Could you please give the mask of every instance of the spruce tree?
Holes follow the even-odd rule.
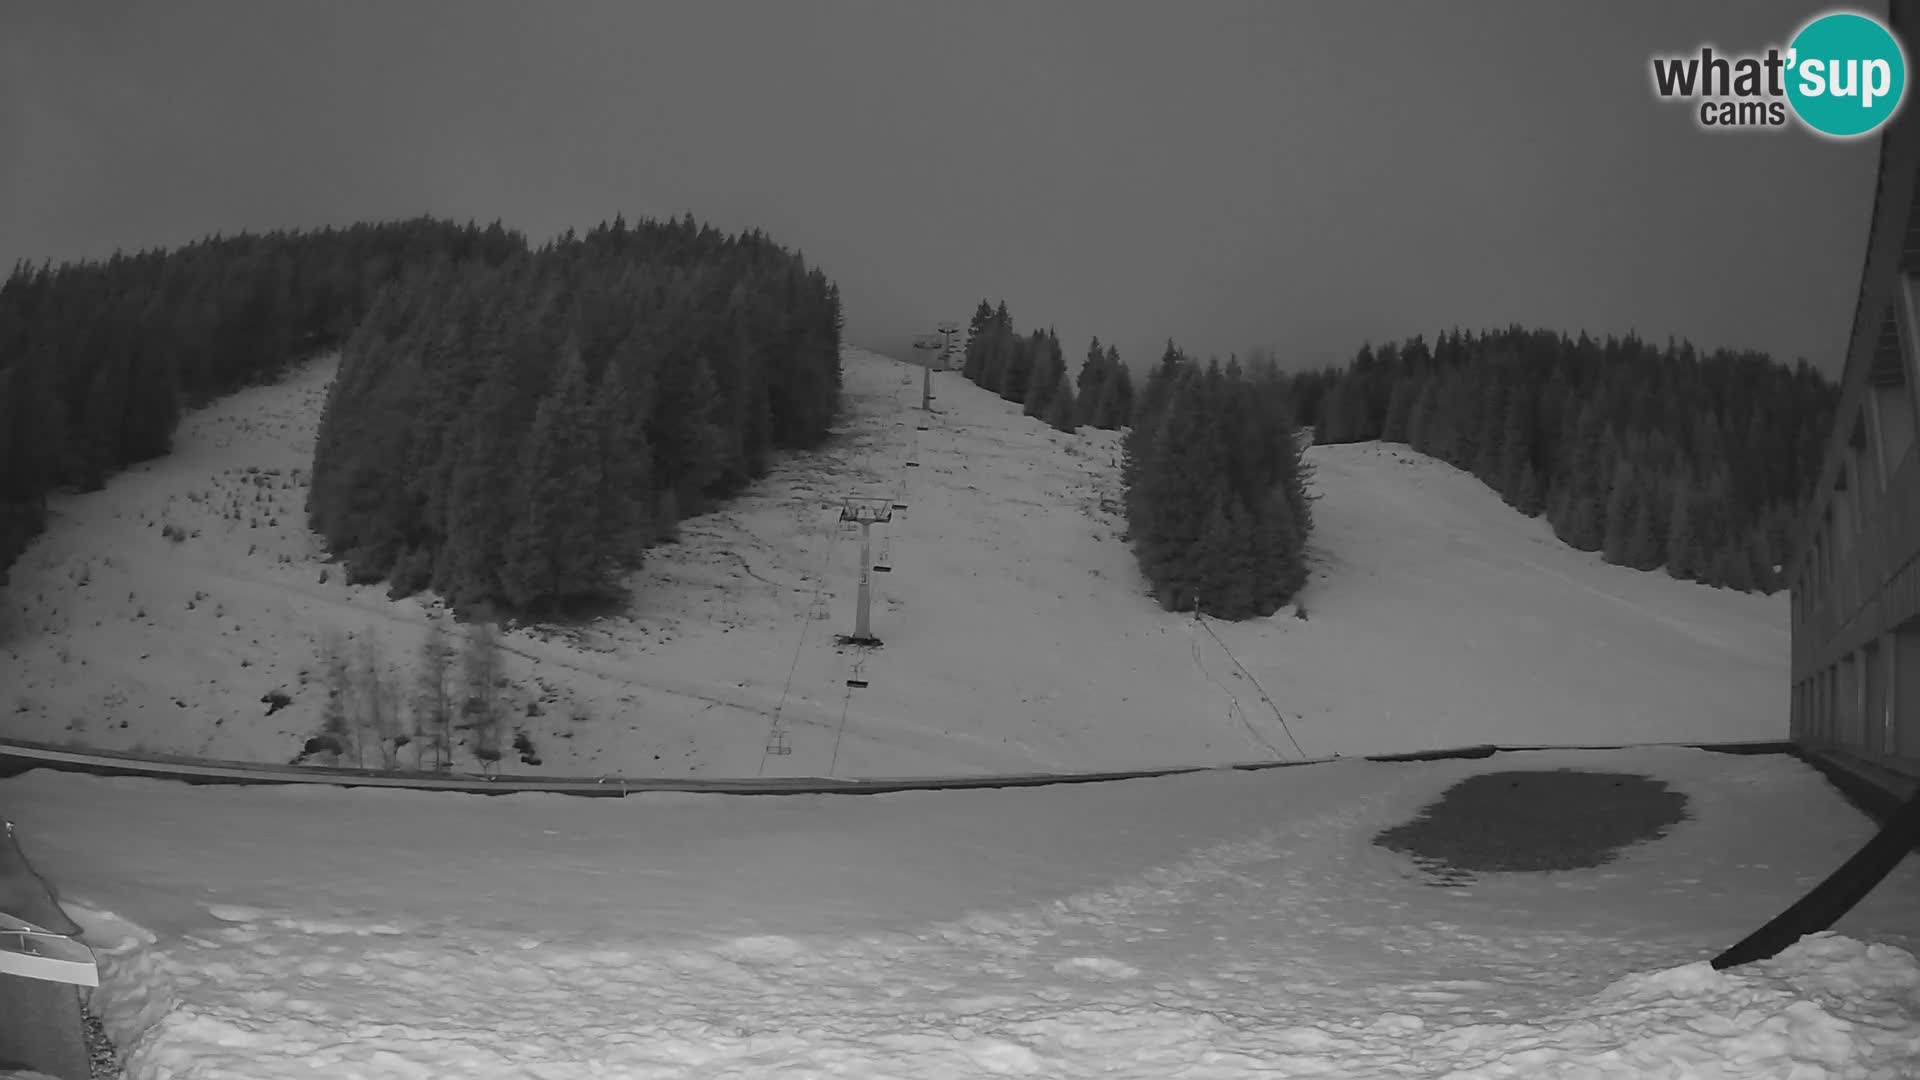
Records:
[[[563,361],[559,381],[547,398],[541,402],[521,453],[516,502],[518,513],[509,532],[499,578],[507,602],[519,610],[542,610],[563,602],[603,593],[608,554],[599,505],[604,489],[602,440],[588,391],[584,364],[575,350]]]
[[[1222,492],[1214,501],[1193,550],[1195,601],[1203,614],[1226,621],[1234,621],[1250,617],[1255,607],[1254,555],[1251,531],[1235,509],[1232,496]]]
[[[1643,491],[1635,501],[1632,524],[1620,562],[1637,570],[1650,570],[1659,566],[1663,556],[1655,526],[1656,502],[1649,492]]]
[[[1491,377],[1482,398],[1482,407],[1478,413],[1481,420],[1481,429],[1474,454],[1470,464],[1470,471],[1486,485],[1499,492],[1503,469],[1510,464],[1507,457],[1506,444],[1510,406],[1508,387],[1496,377]]]
[[[1630,551],[1635,515],[1638,511],[1633,468],[1623,462],[1615,471],[1605,510],[1602,544],[1603,559],[1611,565],[1631,565]]]
[[[1675,481],[1670,508],[1665,562],[1669,576],[1688,581],[1695,577],[1698,569],[1695,565],[1695,543],[1692,508],[1693,499],[1691,485],[1684,476]]]
[[[1044,337],[1037,329],[1024,337],[1015,337],[1017,348],[1010,354],[1008,367],[999,392],[1004,400],[1024,405],[1033,387],[1037,371],[1044,382]]]
[[[1381,436],[1382,441],[1402,443],[1410,443],[1409,428],[1414,404],[1419,390],[1420,382],[1413,378],[1402,378],[1394,381]]]
[[[1149,422],[1161,412],[1183,367],[1184,357],[1170,339],[1158,365],[1148,376],[1143,390],[1138,399],[1135,412],[1129,422],[1136,424]]]
[[[1567,477],[1567,496],[1566,515],[1559,534],[1570,546],[1583,551],[1596,551],[1604,545],[1607,517],[1607,458],[1603,444],[1602,421],[1598,401],[1590,398],[1582,408],[1575,430],[1575,442]]]
[[[1089,422],[1091,426],[1105,430],[1113,430],[1127,425],[1129,411],[1125,398],[1124,369],[1118,377],[1101,379],[1096,385],[1100,396],[1090,409]]]
[[[1417,380],[1407,418],[1406,440],[1408,445],[1423,454],[1434,456],[1435,434],[1432,429],[1436,394],[1436,377]]]
[[[990,336],[993,328],[994,311],[984,297],[977,306],[968,327],[963,352],[962,377],[979,385],[983,377]]]
[[[648,517],[654,503],[651,452],[646,440],[644,420],[648,410],[645,394],[635,392],[626,364],[617,360],[606,367],[594,403],[594,427],[600,450],[600,492],[596,502],[598,544],[616,567],[631,568],[639,565],[653,526]]]
[[[704,513],[706,493],[725,471],[727,430],[722,423],[722,401],[711,367],[702,353],[694,353],[682,359],[663,357],[659,365],[659,407],[655,412],[658,434],[648,436],[653,449],[657,481],[673,491],[679,517]]]
[[[138,405],[127,413],[124,428],[120,434],[120,452],[125,463],[135,463],[163,456],[172,450],[172,437],[182,413],[173,344],[166,336],[140,340],[130,374],[130,397]],[[156,314],[148,316],[148,320],[158,320]]]
[[[1243,619],[1271,614],[1276,605],[1265,604],[1265,595],[1270,586],[1267,573],[1260,564],[1263,556],[1259,517],[1247,509],[1237,495],[1232,495],[1228,503],[1228,532],[1226,550],[1229,561],[1230,579],[1222,599],[1232,618]]]
[[[1746,553],[1747,574],[1753,589],[1769,593],[1778,588],[1777,575],[1773,569],[1776,562],[1764,531],[1754,530],[1747,534]]]
[[[91,422],[88,427],[74,431],[75,441],[69,452],[69,459],[76,464],[75,476],[76,485],[81,492],[100,491],[122,452],[120,434],[125,425],[132,390],[128,357],[116,347],[110,358],[99,364],[88,383],[83,413]]]
[[[1541,482],[1538,474],[1530,462],[1523,462],[1513,504],[1524,516],[1535,517],[1542,513],[1545,508],[1545,503],[1541,494]]]
[[[1728,543],[1719,550],[1714,584],[1721,585],[1739,592],[1751,592],[1755,587],[1749,550],[1744,540],[1735,540]]]
[[[1106,352],[1104,383],[1117,386],[1116,406],[1109,416],[1109,421],[1105,426],[1112,430],[1131,424],[1135,403],[1134,390],[1129,370],[1124,364],[1116,346],[1108,345]]]
[[[1384,413],[1384,402],[1379,410],[1374,409],[1374,392],[1382,377],[1377,371],[1367,376],[1342,380],[1343,393],[1339,402],[1344,412],[1342,427],[1345,433],[1345,441],[1353,442],[1370,441],[1378,438],[1379,426],[1375,416],[1376,411]]]
[[[1152,477],[1158,475],[1155,464],[1161,431],[1160,424],[1149,425],[1135,423],[1121,438],[1120,467],[1124,501],[1129,527],[1129,536],[1138,551],[1145,542],[1144,531],[1148,528],[1147,515],[1157,494],[1151,490]]]
[[[499,598],[496,570],[502,563],[503,538],[515,520],[519,479],[515,437],[519,399],[510,355],[500,348],[489,348],[472,357],[471,365],[485,373],[465,415],[444,435],[442,495],[437,530],[443,539],[434,559],[432,586],[460,610]],[[322,470],[315,465],[315,498],[319,496]],[[334,528],[319,528],[323,533],[338,534]]]
[[[963,378],[978,385],[983,378],[986,349],[986,341],[984,337],[970,339],[963,356],[961,374]]]
[[[1348,420],[1351,411],[1346,402],[1348,392],[1346,379],[1342,378],[1332,382],[1320,397],[1318,410],[1313,422],[1316,444],[1334,445],[1351,441]]]
[[[991,392],[1000,393],[1007,383],[1009,372],[1013,366],[1013,353],[1019,344],[1013,334],[996,323],[989,336],[978,385]]]
[[[1198,579],[1195,550],[1209,510],[1222,487],[1224,457],[1219,441],[1219,428],[1206,411],[1204,377],[1190,367],[1175,381],[1158,434],[1151,488],[1149,546],[1143,562],[1168,610],[1185,610]]]
[[[1604,541],[1604,509],[1596,497],[1583,493],[1571,493],[1566,512],[1566,526],[1560,537],[1570,546],[1581,551],[1591,552],[1600,550]]]
[[[1104,384],[1107,373],[1106,355],[1096,335],[1092,340],[1075,380],[1076,396],[1081,414],[1076,418],[1079,423],[1098,426],[1097,419],[1098,409],[1105,394]]]
[[[1476,380],[1482,373],[1471,368],[1442,382],[1437,400],[1434,422],[1439,431],[1435,451],[1438,456],[1461,469],[1470,470],[1477,459],[1482,431],[1477,403]]]
[[[1039,354],[1035,359],[1023,401],[1023,415],[1043,419],[1050,415],[1050,405],[1057,386],[1067,386],[1071,392],[1071,384],[1067,382],[1063,363],[1047,353],[1043,342],[1038,342],[1035,347]]]
[[[1529,427],[1531,404],[1526,393],[1515,393],[1509,399],[1502,432],[1500,461],[1495,467],[1496,477],[1495,489],[1512,505],[1522,506],[1521,490],[1524,471],[1531,463],[1531,434]]]
[[[1052,395],[1045,418],[1046,422],[1056,430],[1069,434],[1077,431],[1079,411],[1073,385],[1063,378],[1058,383]]]
[[[1256,573],[1256,592],[1262,612],[1268,613],[1291,601],[1308,581],[1305,545],[1305,530],[1297,519],[1293,500],[1284,485],[1276,485],[1267,494],[1256,515],[1252,532],[1252,548]]]

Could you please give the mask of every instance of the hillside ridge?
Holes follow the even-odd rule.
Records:
[[[1786,660],[1785,600],[1703,588],[1613,566],[1560,544],[1542,522],[1522,517],[1469,475],[1401,447],[1375,443],[1313,447],[1319,527],[1305,621],[1293,615],[1201,627],[1152,603],[1121,535],[1118,431],[1063,435],[949,371],[934,373],[935,415],[919,414],[919,369],[857,349],[844,350],[844,413],[825,448],[778,457],[769,475],[724,507],[683,523],[681,541],[649,551],[628,611],[586,624],[503,633],[517,729],[540,764],[505,758],[506,773],[723,776],[967,774],[1222,764],[1294,756],[1271,700],[1307,757],[1407,751],[1470,743],[1772,739],[1786,729],[1775,678]],[[323,633],[372,634],[391,685],[404,699],[432,607],[345,582],[302,522],[303,478],[332,363],[324,359],[186,417],[175,454],[132,469],[100,492],[55,499],[49,529],[18,562],[0,640],[1,732],[44,741],[286,762],[318,728]],[[874,530],[874,550],[893,570],[874,574],[873,628],[885,645],[863,657],[832,639],[851,630],[859,544],[837,519],[845,495],[903,499],[906,508]],[[792,752],[767,752],[776,717]]]

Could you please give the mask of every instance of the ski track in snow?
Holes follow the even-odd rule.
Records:
[[[132,1076],[193,1078],[346,1077],[1160,1077],[1886,1077],[1912,1076],[1920,1054],[1920,966],[1909,952],[1830,934],[1811,938],[1774,961],[1722,974],[1697,961],[1697,943],[1655,927],[1642,939],[1510,926],[1476,900],[1449,908],[1443,891],[1354,857],[1354,840],[1392,794],[1378,791],[1255,834],[1217,843],[1107,887],[1002,912],[981,912],[907,933],[739,937],[716,945],[568,941],[564,926],[548,937],[462,926],[455,920],[328,918],[228,904],[204,905],[215,921],[155,948],[153,936],[100,911],[75,910],[92,939],[123,942],[101,949],[108,1029],[138,1038],[123,1046]],[[1625,977],[1595,985],[1592,955],[1609,954]],[[1588,958],[1560,969],[1540,959],[1564,954]]]

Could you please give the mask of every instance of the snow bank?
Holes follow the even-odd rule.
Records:
[[[1601,753],[1554,752],[1403,765],[1344,762],[1264,773],[1218,772],[1057,788],[848,796],[587,800],[299,789],[226,789],[34,772],[0,782],[0,806],[37,837],[42,864],[101,953],[103,984],[95,999],[136,1080],[311,1077],[1080,1077],[1743,1077],[1911,1077],[1920,1053],[1920,860],[1908,860],[1836,927],[1765,963],[1716,974],[1704,960],[1800,896],[1873,831],[1815,772],[1791,759],[1652,749]],[[1487,877],[1444,888],[1408,860],[1370,842],[1463,778],[1519,764],[1642,772],[1688,794],[1688,820],[1601,868]]]
[[[1725,974],[1698,963],[1630,975],[1592,996],[1523,1022],[1458,1021],[1399,1011],[1302,1023],[1249,1010],[1241,996],[1205,976],[1160,979],[1111,956],[1073,955],[1040,972],[1024,961],[1034,941],[1019,927],[984,917],[918,937],[880,936],[831,947],[781,936],[742,938],[710,948],[663,951],[609,945],[587,949],[545,938],[420,941],[383,929],[228,910],[232,924],[171,955],[152,952],[149,937],[112,916],[88,912],[89,933],[107,924],[126,936],[103,956],[104,983],[95,998],[135,1080],[340,1076],[489,1078],[807,1076],[964,1078],[994,1076],[1214,1077],[1423,1075],[1450,1078],[1568,1077],[1652,1080],[1821,1076],[1908,1078],[1920,1056],[1920,961],[1904,950],[1827,933],[1807,939],[1774,960]],[[1428,1002],[1473,994],[1471,982],[1426,994]]]

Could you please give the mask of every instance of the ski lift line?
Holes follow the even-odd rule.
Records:
[[[1296,752],[1303,759],[1307,758],[1277,705],[1256,678],[1250,673],[1206,622],[1196,601],[1195,617],[1197,621],[1219,645],[1236,667],[1256,688],[1260,696],[1273,712]]]
[[[837,730],[828,772],[830,778],[837,769],[837,761],[847,720],[853,689],[850,684],[843,698],[843,709]]]
[[[804,646],[806,636],[814,617],[814,610],[818,606],[839,540],[839,532],[835,528],[826,534],[828,539],[826,556],[817,575],[813,592],[802,618],[802,623],[788,674],[783,685],[783,690],[772,717],[768,745],[764,748],[760,766],[760,772],[763,776],[768,757],[773,751],[772,746],[780,729],[784,709]]]

